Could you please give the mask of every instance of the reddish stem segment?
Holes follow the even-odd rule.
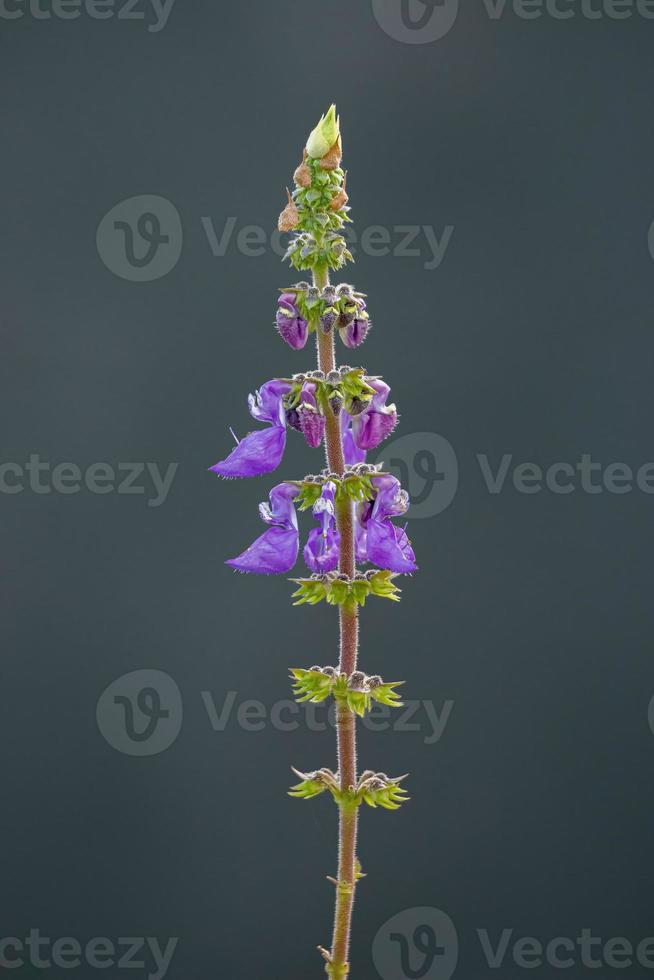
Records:
[[[339,860],[334,931],[330,962],[326,969],[332,978],[346,978],[349,973],[349,952],[352,916],[357,878],[357,862],[356,853],[358,818],[358,807],[341,805],[339,811]],[[341,789],[345,791],[356,786],[357,778],[356,718],[345,703],[338,702],[336,723],[337,727],[338,755]],[[340,654],[339,671],[350,675],[357,669],[358,642],[358,607],[355,602],[339,606],[340,622]],[[353,503],[346,500],[336,504],[336,522],[340,537],[339,572],[354,577],[356,565]],[[342,477],[345,471],[343,443],[339,419],[331,411],[327,413],[325,439],[328,469]],[[318,368],[326,374],[335,369],[335,358],[333,333],[325,334],[317,327]],[[329,283],[327,270],[315,270],[314,285],[322,289]]]

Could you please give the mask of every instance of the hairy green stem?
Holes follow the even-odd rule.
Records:
[[[330,963],[326,966],[331,978],[346,978],[349,974],[349,952],[352,916],[357,878],[357,859],[356,855],[358,820],[358,808],[341,805],[339,812],[339,862],[337,878],[335,921]],[[355,787],[357,780],[356,723],[355,715],[344,702],[338,702],[336,718],[340,782],[342,792]],[[356,603],[340,605],[340,652],[339,671],[349,676],[356,670],[358,654],[358,607]],[[340,536],[339,571],[353,577],[356,565],[353,503],[344,499],[336,504],[336,523]],[[339,418],[329,411],[326,420],[325,442],[328,468],[340,476],[345,472],[343,444]],[[318,366],[325,374],[335,369],[334,332],[324,334],[318,325],[317,332]],[[329,282],[327,267],[318,267],[313,272],[314,285],[322,290]]]

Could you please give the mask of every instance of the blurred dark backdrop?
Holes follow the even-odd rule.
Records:
[[[424,906],[448,913],[459,937],[458,977],[492,977],[477,930],[487,930],[493,947],[512,929],[501,974],[523,975],[511,952],[518,937],[626,937],[635,946],[653,931],[646,886],[652,863],[651,596],[652,487],[612,483],[608,465],[651,463],[654,264],[647,237],[653,218],[651,110],[653,22],[636,9],[621,21],[597,0],[597,19],[573,3],[571,20],[466,4],[447,34],[425,42],[399,18],[399,2],[235,3],[177,0],[165,22],[142,0],[129,16],[64,18],[7,2],[0,20],[3,119],[0,325],[3,435],[2,549],[2,937],[94,938],[179,937],[167,977],[300,978],[323,975],[314,947],[330,941],[336,816],[327,798],[301,804],[285,797],[291,770],[334,764],[333,732],[286,731],[272,710],[289,697],[286,667],[334,661],[336,620],[333,609],[292,609],[287,580],[237,576],[223,564],[261,532],[255,508],[277,479],[220,483],[206,471],[250,425],[245,396],[267,378],[311,366],[312,352],[292,353],[272,329],[276,289],[296,279],[269,244],[236,237],[249,224],[272,232],[307,133],[332,100],[340,110],[355,232],[381,225],[391,253],[368,243],[344,276],[367,293],[375,328],[363,351],[364,366],[390,380],[408,440],[398,450],[417,494],[425,484],[415,467],[422,444],[445,446],[426,511],[408,524],[422,571],[405,583],[401,605],[370,601],[362,616],[362,663],[368,671],[406,680],[406,698],[426,701],[399,730],[362,731],[361,764],[395,774],[409,771],[412,802],[397,814],[365,810],[360,849],[365,872],[356,913],[352,979],[405,977],[383,935],[390,917]],[[584,453],[603,467],[592,476],[597,494],[576,473],[570,493],[525,492],[515,465],[579,464]],[[130,741],[103,692],[117,679],[142,732],[158,703],[169,714],[151,743]],[[140,201],[115,212],[135,230],[136,265],[125,258],[128,235],[101,219],[121,202],[145,196],[158,222],[138,225]],[[300,476],[320,465],[292,434],[279,478]],[[174,476],[162,502],[145,470],[118,493],[128,463],[149,463]],[[52,470],[64,461],[85,477],[94,463],[107,463],[103,494]],[[445,959],[423,960],[414,949],[411,975],[448,980]],[[576,946],[574,977],[615,973],[600,945],[601,973],[584,963]],[[484,459],[494,474],[508,454],[506,482],[493,494],[484,480]],[[52,967],[50,975],[96,976],[88,957],[77,969]],[[114,967],[111,976],[157,975],[149,956],[143,968]],[[39,976],[25,949],[15,976]],[[560,976],[551,956],[533,975]],[[429,234],[447,245],[435,266]],[[407,944],[424,914],[409,911]],[[412,4],[428,19],[454,13]],[[642,955],[624,973],[646,976]],[[408,256],[399,226],[414,228]],[[429,711],[446,722],[435,737]],[[4,945],[5,967],[20,949]]]

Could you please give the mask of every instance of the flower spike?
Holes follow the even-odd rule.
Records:
[[[387,381],[361,367],[337,364],[336,349],[357,350],[368,337],[372,326],[367,296],[348,282],[332,283],[329,275],[353,260],[343,233],[351,219],[340,123],[334,104],[330,106],[310,133],[277,226],[288,236],[285,258],[300,280],[279,290],[273,325],[286,346],[303,352],[314,338],[318,365],[266,381],[248,399],[249,412],[259,427],[243,436],[211,470],[223,478],[246,478],[271,473],[282,464],[289,430],[297,431],[310,449],[325,448],[327,467],[301,479],[279,482],[258,509],[266,529],[240,554],[226,563],[237,571],[265,575],[291,573],[301,553],[309,573],[294,579],[294,606],[334,606],[339,616],[339,656],[336,665],[295,667],[290,671],[294,697],[299,703],[322,704],[334,699],[339,739],[338,771],[326,768],[306,772],[294,769],[297,779],[288,796],[307,801],[328,792],[339,810],[339,866],[335,877],[328,877],[336,894],[335,928],[331,945],[317,947],[331,980],[349,979],[352,912],[358,885],[364,876],[356,852],[359,807],[397,811],[408,798],[401,778],[367,770],[358,774],[356,747],[356,720],[379,705],[400,708],[402,681],[386,681],[378,674],[364,672],[358,665],[359,614],[370,598],[400,602],[399,575],[412,575],[418,566],[406,529],[394,522],[408,513],[409,496],[394,476],[366,460],[394,431],[400,418]],[[325,646],[321,625],[315,635],[316,648]],[[301,539],[300,517],[308,527]]]

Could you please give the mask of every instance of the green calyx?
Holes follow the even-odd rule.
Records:
[[[369,677],[359,670],[349,676],[331,667],[313,667],[309,669],[291,668],[291,675],[294,681],[293,691],[298,702],[321,703],[331,696],[354,713],[362,717],[371,709],[373,701],[391,707],[402,707],[402,702],[396,689],[405,682],[384,683],[380,676]]]
[[[326,791],[330,792],[338,806],[347,809],[355,809],[363,803],[373,808],[380,806],[385,809],[395,811],[410,798],[400,784],[407,776],[391,778],[385,774],[366,771],[360,776],[356,786],[351,786],[345,790],[341,790],[338,774],[326,768],[310,773],[303,773],[293,768],[294,773],[300,778],[300,782],[291,788],[289,795],[294,798],[311,799]]]
[[[323,601],[333,605],[344,605],[354,603],[364,606],[367,598],[372,595],[399,602],[401,591],[392,581],[398,575],[386,570],[377,570],[358,574],[351,579],[338,573],[329,573],[304,579],[291,579],[298,587],[291,597],[297,599],[294,605],[310,604],[315,605]]]
[[[361,801],[374,808],[380,806],[388,810],[398,810],[402,803],[406,802],[409,798],[406,791],[399,785],[407,776],[391,779],[382,773],[375,773],[368,771],[360,776],[357,794]]]
[[[338,502],[343,501],[351,501],[360,502],[374,499],[375,493],[371,483],[371,478],[367,476],[349,476],[342,479],[338,478],[332,481],[326,480],[324,482],[333,482],[336,486],[335,500]],[[323,482],[303,482],[299,484],[301,489],[295,502],[300,511],[311,509],[322,493]]]
[[[292,286],[280,288],[279,292],[293,294],[295,305],[299,313],[308,323],[309,333],[315,332],[326,317],[329,323],[337,328],[344,322],[352,319],[369,320],[369,316],[364,307],[365,294],[355,290],[347,284],[326,287],[322,291],[303,281]]]
[[[351,220],[348,216],[349,208],[344,204],[340,207],[334,205],[340,204],[345,176],[344,170],[339,166],[334,169],[324,169],[318,160],[308,158],[304,164],[307,171],[303,181],[304,186],[297,186],[291,195],[298,209],[299,221],[298,229],[319,236],[329,230],[338,230],[347,222]]]
[[[343,236],[333,231],[326,231],[324,235],[314,235],[310,233],[302,233],[293,237],[289,244],[283,259],[288,259],[292,267],[299,271],[312,270],[321,265],[327,266],[330,270],[335,271],[340,269],[349,261],[353,261],[353,257]],[[335,217],[325,215],[326,220],[331,221]]]
[[[291,378],[277,379],[291,384],[291,389],[284,399],[284,408],[289,411],[301,405],[304,386],[308,384],[315,386],[315,399],[323,414],[329,410],[338,412],[342,407],[352,415],[360,413],[369,403],[375,393],[375,389],[369,384],[365,369],[345,367],[326,374],[318,370],[295,375]]]

